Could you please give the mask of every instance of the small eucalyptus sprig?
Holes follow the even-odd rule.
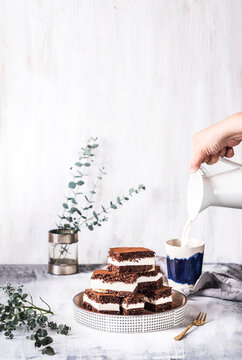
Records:
[[[47,329],[55,330],[59,334],[67,335],[70,331],[70,327],[62,324],[60,325],[48,319],[47,314],[54,315],[49,305],[40,297],[40,299],[48,308],[41,308],[35,305],[32,298],[29,294],[23,292],[23,285],[14,286],[7,282],[5,285],[0,286],[0,290],[8,297],[7,300],[6,305],[0,303],[0,332],[4,331],[5,338],[13,339],[15,331],[19,328],[24,328],[28,331],[32,331],[32,334],[26,336],[27,339],[34,340],[34,345],[39,348],[42,347],[42,354],[50,355],[54,355],[55,353],[54,349],[50,345],[53,341],[52,337],[48,335]]]
[[[108,220],[108,216],[104,215],[108,213],[110,209],[115,209],[115,210],[122,206],[124,201],[129,201],[130,197],[134,196],[132,195],[134,194],[138,194],[141,190],[145,190],[145,186],[141,184],[140,184],[137,189],[131,188],[128,195],[123,195],[122,197],[118,196],[116,200],[117,201],[110,201],[110,205],[107,207],[101,206],[102,210],[98,212],[94,211],[92,212],[92,216],[86,219],[80,224],[80,229],[84,224],[91,231],[93,230],[95,226],[101,226],[101,222],[107,221]]]
[[[59,216],[60,220],[59,224],[56,224],[59,231],[70,230],[71,232],[80,231],[79,224],[82,219],[86,219],[83,212],[85,212],[93,206],[90,205],[91,201],[89,194],[84,194],[81,190],[85,182],[85,177],[89,175],[86,173],[86,169],[90,167],[93,162],[93,158],[96,154],[92,151],[98,147],[98,145],[96,142],[97,138],[91,137],[88,141],[87,146],[83,148],[82,147],[78,157],[78,161],[70,168],[70,173],[72,180],[68,183],[69,193],[67,197],[66,196],[66,201],[62,204],[63,208],[63,212],[61,216]],[[85,202],[87,202],[87,206],[81,209],[77,207],[77,206],[80,201],[80,196],[84,197]],[[100,175],[99,173],[98,180],[102,180],[102,177],[105,173],[103,169],[99,169]],[[95,191],[97,184],[95,184],[90,191],[91,197],[96,193]],[[63,225],[63,220],[65,222]]]

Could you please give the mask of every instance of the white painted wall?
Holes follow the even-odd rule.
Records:
[[[110,221],[92,233],[87,231],[80,234],[79,254],[81,263],[104,262],[110,245],[145,245],[164,255],[164,240],[179,236],[186,218],[186,189],[189,176],[189,161],[191,153],[191,136],[196,131],[241,110],[242,104],[242,2],[238,0],[201,0],[194,1],[172,0],[75,0],[71,1],[49,0],[0,0],[0,94],[1,180],[0,263],[47,263],[47,231],[54,227],[67,187],[69,166],[75,161],[78,150],[90,135],[98,136],[100,141],[97,163],[106,165],[108,175],[102,185],[97,203],[106,203],[132,186],[143,182],[148,189],[110,216]],[[206,261],[242,262],[242,212],[238,210],[210,208],[198,218],[192,230],[193,235],[206,241]],[[242,161],[242,146],[236,150],[236,159]]]

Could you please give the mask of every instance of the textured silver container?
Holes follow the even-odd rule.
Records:
[[[144,315],[114,315],[95,313],[82,308],[83,298],[83,292],[79,293],[73,298],[74,318],[80,323],[86,326],[102,331],[124,333],[140,333],[164,330],[176,326],[184,321],[186,314],[187,301],[185,296],[181,293],[173,289],[172,294],[172,309],[164,312]]]
[[[74,274],[78,272],[78,232],[72,233],[67,230],[64,232],[62,231],[61,233],[56,229],[49,231],[48,235],[49,249],[49,258],[48,269],[49,273],[56,275],[69,275]]]

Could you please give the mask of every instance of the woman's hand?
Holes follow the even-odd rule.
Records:
[[[192,139],[193,145],[193,153],[190,167],[192,172],[196,172],[200,167],[201,163],[206,162],[204,163],[211,165],[217,162],[220,156],[230,158],[234,156],[234,151],[233,147],[239,144],[242,140],[242,112],[241,112],[230,117],[194,134]]]

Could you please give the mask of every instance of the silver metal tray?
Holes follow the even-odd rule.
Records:
[[[151,314],[139,315],[116,315],[96,313],[82,308],[84,291],[74,296],[73,300],[74,318],[80,323],[86,326],[102,331],[124,333],[138,333],[158,331],[174,327],[183,322],[185,318],[186,314],[187,299],[183,294],[175,290],[172,290],[172,309],[164,312]]]

